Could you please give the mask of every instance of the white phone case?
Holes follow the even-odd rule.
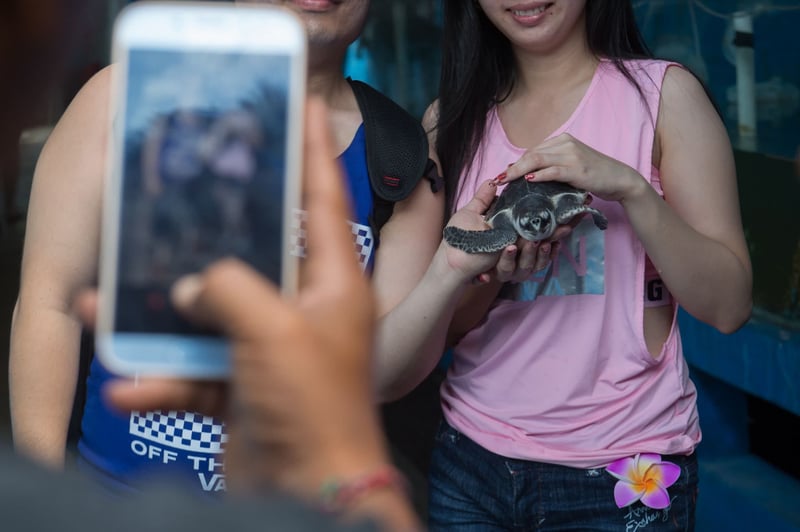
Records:
[[[116,20],[113,33],[112,119],[104,206],[100,262],[100,296],[95,345],[102,362],[114,373],[125,375],[158,375],[218,379],[229,374],[229,344],[223,336],[191,326],[169,305],[169,287],[180,276],[200,270],[218,258],[234,255],[250,263],[290,293],[297,288],[297,257],[293,250],[297,235],[297,213],[300,207],[302,133],[306,64],[306,39],[302,23],[292,12],[278,7],[249,4],[176,2],[139,2],[124,8]]]

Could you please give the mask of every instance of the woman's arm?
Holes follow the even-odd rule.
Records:
[[[69,307],[76,290],[93,282],[96,275],[99,222],[105,163],[109,72],[107,68],[89,81],[76,97],[52,132],[37,163],[32,186],[21,270],[20,290],[12,322],[9,377],[13,437],[17,449],[39,461],[58,467],[64,464],[66,439],[78,375],[81,324]]]
[[[497,254],[468,255],[447,246],[442,239],[444,212],[444,192],[433,193],[424,179],[409,199],[395,207],[394,213],[381,232],[381,246],[378,251],[373,285],[377,295],[380,319],[378,326],[376,356],[376,383],[380,400],[394,400],[411,391],[436,365],[444,352],[447,330],[457,303],[475,275],[491,269],[497,261]],[[481,228],[485,227],[481,215],[494,195],[494,187],[482,188],[483,194],[465,211],[456,216],[454,220]],[[429,133],[430,147],[435,146],[435,104],[424,113],[423,125]],[[430,157],[439,163],[432,148]]]
[[[377,252],[372,284],[376,297],[379,318],[376,337],[376,383],[381,399],[392,400],[400,397],[415,387],[433,368],[444,351],[444,335],[450,315],[448,311],[457,283],[432,289],[431,285],[441,276],[446,277],[446,270],[427,273],[440,244],[444,218],[444,191],[433,192],[427,179],[422,179],[408,199],[395,205],[392,215],[381,231],[381,244]],[[430,130],[430,109],[423,119],[423,127]],[[431,147],[430,158],[437,159]],[[429,138],[432,147],[433,139]]]
[[[622,202],[634,228],[666,285],[682,307],[696,318],[726,333],[734,332],[749,318],[752,306],[752,270],[742,227],[734,161],[727,133],[720,118],[696,78],[684,69],[672,67],[667,70],[663,86],[657,129],[657,154],[666,204],[648,187],[639,187]]]

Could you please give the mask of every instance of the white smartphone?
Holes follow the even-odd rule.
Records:
[[[296,289],[298,256],[294,252],[300,203],[302,132],[306,67],[306,38],[302,22],[288,10],[264,5],[180,2],[137,2],[123,9],[115,21],[112,37],[112,117],[107,180],[104,200],[100,266],[100,290],[96,345],[101,360],[111,371],[124,375],[160,375],[216,379],[229,374],[229,343],[217,331],[198,328],[181,317],[170,303],[169,292],[174,282],[185,274],[199,271],[221,257],[235,256],[249,263],[288,293]]]

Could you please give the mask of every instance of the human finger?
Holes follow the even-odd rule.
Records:
[[[202,273],[183,277],[174,284],[171,291],[171,301],[187,318],[197,323],[215,326],[234,340],[247,341],[262,337],[270,331],[282,328],[290,318],[290,312],[275,312],[276,309],[282,310],[283,304],[278,288],[254,269],[238,259],[228,258],[215,262]]]
[[[572,231],[577,227],[580,222],[580,217],[576,220],[570,220],[568,223],[557,226],[551,237],[548,239],[552,242],[557,242],[569,236]]]
[[[517,259],[518,249],[516,245],[512,245],[506,247],[501,253],[495,268],[495,276],[498,281],[505,282],[513,280],[514,274],[517,268]]]
[[[536,258],[538,254],[538,248],[541,242],[536,242],[525,240],[520,249],[517,264],[518,262],[518,269],[529,273],[534,269],[536,262]]]
[[[310,279],[326,279],[332,282],[347,270],[360,272],[353,250],[352,237],[347,221],[350,217],[350,208],[344,190],[344,181],[341,170],[336,161],[331,134],[327,118],[327,110],[323,102],[316,98],[310,98],[307,107],[305,154],[306,165],[304,186],[306,207],[308,214],[308,257],[305,267]]]
[[[546,269],[552,260],[554,247],[554,242],[547,241],[542,243],[538,246],[535,264],[533,268],[534,271],[540,271]]]
[[[563,133],[554,137],[546,139],[536,147],[525,152],[518,161],[510,165],[505,173],[506,178],[500,181],[505,182],[521,177],[529,179],[546,180],[554,180],[554,176],[549,174],[540,175],[542,170],[555,166],[567,168],[574,159],[575,148],[585,145],[567,133]]]
[[[496,197],[496,182],[489,180],[484,182],[480,185],[472,199],[462,208],[462,210],[480,214],[484,214]]]
[[[534,271],[537,263],[538,249],[540,242],[536,242],[523,239],[519,239],[517,245],[517,252],[515,268],[507,280],[511,282],[524,282],[529,278]]]
[[[505,183],[523,177],[530,179],[535,177],[538,179],[541,173],[545,170],[554,167],[562,167],[566,165],[568,161],[568,155],[557,151],[548,151],[540,149],[526,151],[518,161],[509,166],[505,173],[505,177],[499,183]]]

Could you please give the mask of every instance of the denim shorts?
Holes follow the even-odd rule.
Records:
[[[486,450],[443,421],[437,432],[429,479],[429,531],[619,531],[623,532],[694,531],[698,476],[696,456],[669,455],[661,457],[680,466],[681,474],[677,481],[667,489],[672,503],[667,509],[651,509],[640,502],[618,509],[614,498],[614,490],[617,480],[603,469],[581,469],[503,457]]]

